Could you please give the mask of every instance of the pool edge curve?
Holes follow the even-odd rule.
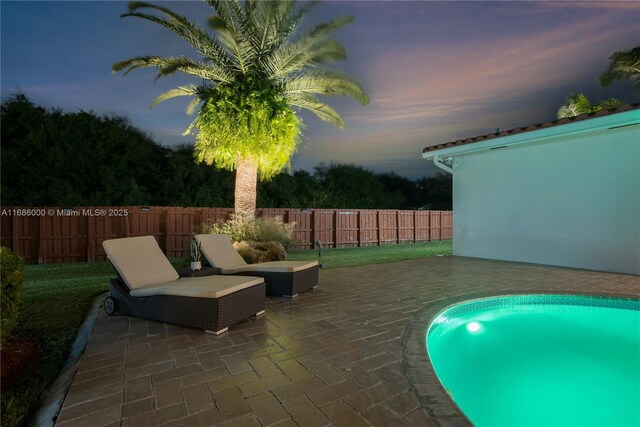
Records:
[[[427,302],[425,306],[415,314],[403,332],[402,339],[403,367],[407,377],[417,398],[433,419],[440,425],[465,426],[473,426],[473,424],[453,400],[441,383],[432,365],[427,348],[427,330],[438,315],[450,307],[458,304],[486,298],[531,295],[586,296],[596,298],[612,298],[635,301],[640,301],[640,299],[614,293],[605,292],[601,293],[572,291],[568,292],[545,289],[538,290],[510,290],[491,292],[468,293]]]

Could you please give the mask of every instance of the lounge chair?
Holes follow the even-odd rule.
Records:
[[[319,267],[317,261],[275,261],[252,264],[247,264],[235,249],[229,237],[224,234],[200,234],[195,237],[201,244],[201,251],[210,265],[220,269],[222,275],[238,275],[257,276],[265,279],[267,294],[294,298],[301,292],[317,287],[318,283]]]
[[[265,286],[264,279],[257,277],[235,277],[217,275],[204,277],[181,278],[161,250],[153,236],[144,236],[103,241],[103,246],[108,258],[118,273],[118,277],[109,281],[110,296],[105,300],[105,310],[109,315],[117,312],[142,318],[204,330],[217,335],[227,331],[229,326],[249,317],[263,314],[265,305]]]

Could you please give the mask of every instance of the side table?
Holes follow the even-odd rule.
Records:
[[[202,277],[220,274],[221,270],[220,268],[204,266],[199,270],[193,270],[189,267],[184,268],[178,271],[179,277]]]

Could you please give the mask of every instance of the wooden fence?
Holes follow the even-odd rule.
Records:
[[[131,236],[154,235],[169,258],[188,256],[190,235],[200,232],[204,226],[229,218],[233,210],[229,208],[201,208],[124,206],[110,207],[59,208],[54,207],[36,208],[1,207],[0,244],[20,253],[28,263],[44,263],[97,261],[107,259],[101,245],[104,240]],[[447,240],[452,239],[452,212],[448,211],[359,210],[337,209],[265,209],[257,209],[257,216],[271,218],[279,217],[286,223],[295,222],[293,233],[293,247],[310,250],[319,239],[325,247],[347,247],[381,245],[416,242]]]

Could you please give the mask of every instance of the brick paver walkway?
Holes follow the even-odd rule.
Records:
[[[319,290],[302,294],[297,299],[269,298],[265,315],[230,328],[230,332],[217,337],[195,330],[120,316],[100,315],[57,421],[57,426],[205,426],[214,425],[237,426],[405,426],[456,425],[460,419],[443,416],[417,399],[403,366],[402,334],[414,314],[430,302],[470,293],[516,290],[611,293],[640,298],[640,277],[512,263],[451,257],[425,259],[353,268],[321,271]]]

